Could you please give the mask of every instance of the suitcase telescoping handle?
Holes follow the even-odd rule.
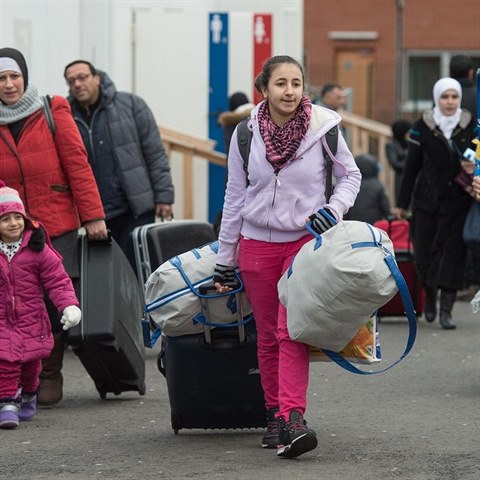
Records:
[[[196,295],[201,298],[208,295],[201,293],[200,288],[201,286],[211,282],[207,282],[203,283],[197,287],[193,284],[184,270],[181,260],[177,257],[175,257],[169,261],[178,271],[188,288]],[[232,291],[221,293],[215,292],[217,293],[208,296],[209,297],[222,297],[232,295],[241,292],[243,289],[243,283],[240,277],[237,272],[235,272],[236,280],[235,282],[231,284],[237,286]]]
[[[198,291],[202,307],[202,313],[194,318],[196,322],[203,324],[204,328],[205,340],[207,344],[212,344],[211,327],[223,327],[238,328],[239,342],[243,344],[246,340],[244,324],[251,322],[254,316],[248,315],[245,319],[241,302],[240,293],[243,289],[243,285],[239,277],[238,280],[233,282],[227,282],[223,285],[232,288],[232,291],[222,295],[234,295],[236,299],[236,303],[238,308],[237,313],[237,321],[235,322],[224,324],[208,321],[209,316],[208,309],[209,311],[208,300],[210,298],[218,298],[218,292],[213,295],[208,294],[212,291],[216,292],[214,281],[202,284],[198,287]]]

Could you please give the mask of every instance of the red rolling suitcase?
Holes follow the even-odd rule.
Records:
[[[383,220],[375,222],[374,226],[386,232],[392,241],[394,247],[396,260],[399,268],[404,277],[407,284],[417,317],[423,313],[424,309],[425,296],[424,291],[415,269],[414,260],[414,252],[409,233],[409,224],[408,220]],[[389,302],[379,309],[379,317],[396,316],[405,316],[405,310],[399,293],[397,293]]]

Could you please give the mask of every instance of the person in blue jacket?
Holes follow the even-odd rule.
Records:
[[[324,232],[352,206],[359,190],[361,175],[340,131],[333,169],[336,185],[328,204],[325,197],[326,167],[321,145],[326,146],[325,134],[342,120],[339,114],[329,109],[315,105],[304,94],[304,74],[301,65],[290,56],[274,56],[266,62],[254,85],[264,98],[252,111],[248,126],[253,133],[247,173],[238,147],[237,128],[233,133],[228,160],[228,179],[219,238],[219,249],[214,279],[218,292],[227,292],[235,270],[238,265],[255,320],[258,336],[258,360],[268,419],[267,431],[262,440],[262,448],[277,448],[278,457],[296,457],[315,448],[318,442],[315,431],[307,426],[304,418],[309,371],[309,345],[291,340],[288,333],[286,308],[279,301],[277,283],[300,248],[313,237],[306,229],[306,221],[311,220],[313,228],[319,233]]]

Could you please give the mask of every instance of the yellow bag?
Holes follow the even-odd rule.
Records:
[[[355,336],[339,353],[344,359],[353,363],[366,364],[373,364],[381,361],[381,353],[377,327],[377,318],[375,314],[363,325],[360,328]],[[310,362],[327,362],[332,360],[319,348],[310,346]]]

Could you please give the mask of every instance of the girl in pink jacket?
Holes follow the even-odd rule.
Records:
[[[17,191],[8,187],[0,180],[0,429],[8,429],[17,427],[20,420],[31,420],[36,412],[37,391],[42,364],[42,359],[49,356],[53,346],[51,326],[44,302],[44,292],[48,293],[59,312],[63,312],[62,321],[64,330],[78,324],[81,318],[81,313],[72,283],[64,268],[59,254],[51,246],[45,230],[38,224],[27,217],[24,206]]]

